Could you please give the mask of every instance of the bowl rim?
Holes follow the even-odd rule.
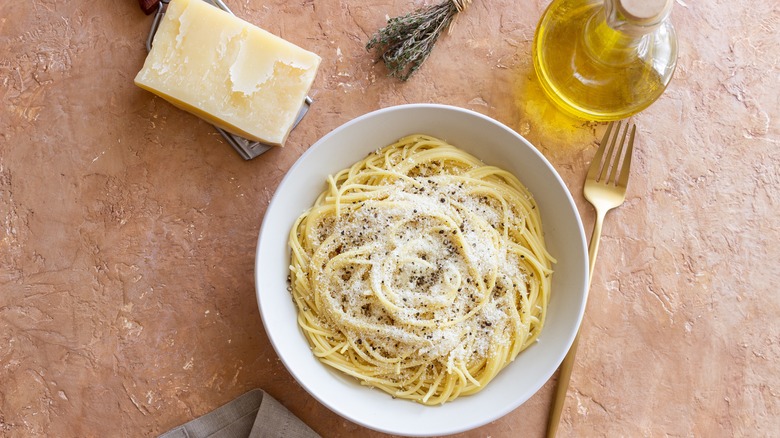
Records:
[[[313,391],[296,368],[283,353],[280,340],[274,338],[274,328],[270,326],[263,311],[263,301],[261,293],[261,254],[264,242],[263,237],[268,231],[268,220],[269,212],[275,211],[275,205],[280,202],[280,189],[286,187],[288,180],[294,177],[297,169],[304,165],[310,156],[329,143],[330,139],[344,131],[367,120],[400,111],[418,110],[449,111],[460,113],[486,121],[505,131],[527,147],[532,154],[542,161],[563,190],[569,208],[574,212],[573,218],[577,226],[579,249],[579,256],[582,260],[580,268],[583,272],[583,277],[576,283],[581,286],[580,297],[574,329],[568,335],[565,343],[566,347],[555,359],[556,366],[550,369],[545,379],[541,379],[533,389],[526,391],[528,395],[514,404],[509,404],[502,409],[496,410],[491,416],[470,424],[435,430],[434,435],[453,434],[470,430],[496,420],[513,411],[533,396],[552,376],[560,365],[576,337],[583,319],[588,291],[588,256],[583,224],[570,190],[554,167],[534,145],[515,131],[504,124],[486,115],[467,109],[450,105],[430,103],[416,103],[391,106],[369,112],[347,121],[321,137],[299,157],[286,173],[275,190],[274,194],[265,211],[258,236],[255,257],[255,291],[258,307],[265,332],[277,355],[286,369],[304,390],[327,408],[346,420],[380,432],[405,436],[428,436],[432,434],[379,426],[355,417],[328,402],[325,398]],[[321,367],[327,366],[318,362]]]

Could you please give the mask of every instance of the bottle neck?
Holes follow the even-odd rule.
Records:
[[[624,65],[641,56],[647,46],[648,38],[664,21],[668,16],[668,10],[650,19],[641,20],[623,13],[619,0],[604,0],[604,6],[597,9],[593,16],[589,19],[584,30],[584,44],[593,57],[604,63],[612,65]]]
[[[604,4],[605,20],[608,26],[616,31],[632,37],[639,37],[653,32],[668,18],[671,12],[671,1],[667,0],[645,0],[638,2],[635,0],[604,0]],[[640,3],[639,9],[635,4]],[[641,5],[647,6],[642,10]]]

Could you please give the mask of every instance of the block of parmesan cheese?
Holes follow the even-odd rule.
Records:
[[[152,48],[135,80],[136,85],[160,96],[172,103],[228,131],[252,140],[274,145],[282,145],[290,132],[315,77],[320,61],[320,57],[201,0],[172,0],[154,38]]]

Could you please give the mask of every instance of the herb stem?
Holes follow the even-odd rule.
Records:
[[[445,0],[443,2],[418,9],[406,15],[389,19],[386,26],[376,32],[366,45],[367,51],[374,49],[377,53],[377,60],[381,60],[385,63],[390,75],[405,81],[423,64],[430,54],[438,38],[443,30],[451,25],[456,15],[463,10],[470,0]]]

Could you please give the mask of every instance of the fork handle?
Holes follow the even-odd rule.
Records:
[[[547,438],[554,438],[556,435],[565,401],[570,379],[574,364],[579,340],[579,330],[571,346],[560,367],[558,380],[555,397],[549,419],[548,418]],[[590,288],[594,270],[596,257],[598,252],[602,225],[607,211],[596,209],[596,219],[589,246],[589,266],[588,289]]]
[[[588,289],[589,291],[594,271],[595,263],[599,248],[600,238],[602,231],[602,227],[607,210],[596,209],[596,218],[589,245],[589,266]]]
[[[557,432],[563,407],[564,406],[570,378],[575,361],[579,338],[579,332],[578,332],[569,350],[560,367],[557,387],[553,407],[548,421],[547,438],[554,438]]]

